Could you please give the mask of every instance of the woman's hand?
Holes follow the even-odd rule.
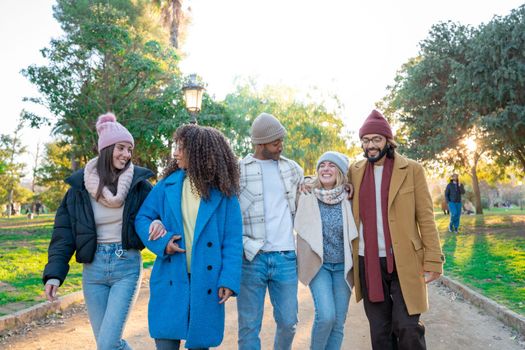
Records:
[[[59,287],[55,285],[51,284],[46,284],[45,287],[45,294],[48,301],[52,302],[58,299],[57,296],[57,292]]]
[[[155,240],[159,238],[164,237],[167,232],[164,226],[160,220],[155,220],[150,224],[149,231],[149,235],[148,240]]]
[[[177,241],[181,239],[181,236],[179,235],[174,235],[170,240],[167,245],[165,249],[165,253],[169,255],[172,255],[176,253],[182,253],[186,251],[180,247],[175,241]]]
[[[233,295],[233,291],[228,288],[224,287],[220,287],[218,291],[218,295],[220,299],[219,302],[219,304],[223,304],[224,303]]]

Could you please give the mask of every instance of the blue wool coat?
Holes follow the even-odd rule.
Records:
[[[177,241],[181,247],[185,248],[181,203],[182,189],[185,171],[178,170],[154,186],[137,215],[135,222],[136,230],[148,249],[157,255],[150,278],[150,296],[148,314],[150,337],[165,339],[186,339],[186,348],[215,347],[222,342],[224,330],[224,304],[219,304],[218,289],[223,286],[231,289],[235,294],[239,293],[242,259],[242,221],[238,197],[227,197],[217,190],[213,189],[207,201],[201,199],[195,228],[191,264],[191,289],[188,277],[185,253],[165,254],[165,248],[172,235],[181,235],[181,240]],[[150,223],[156,219],[160,219],[168,231],[165,236],[154,241],[148,241]]]

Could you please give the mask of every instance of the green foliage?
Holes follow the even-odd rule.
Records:
[[[252,151],[252,146],[249,131],[252,122],[260,113],[265,112],[275,115],[286,128],[287,132],[284,144],[283,154],[299,163],[304,169],[306,174],[314,174],[316,161],[321,154],[328,150],[335,150],[344,153],[348,153],[348,137],[339,133],[343,128],[343,123],[336,113],[329,112],[322,103],[315,103],[311,101],[300,101],[292,89],[281,86],[269,86],[258,92],[253,85],[245,83],[238,86],[236,91],[226,96],[224,103],[227,107],[227,119],[232,122],[232,129],[224,131],[232,142],[232,146],[238,155],[243,157]]]
[[[24,202],[27,198],[27,194],[20,185],[20,181],[24,176],[24,170],[25,164],[19,162],[18,160],[20,156],[26,153],[26,148],[21,141],[21,132],[24,126],[23,122],[20,121],[12,135],[4,134],[0,135],[0,162],[2,170],[2,176],[0,176],[0,204],[19,202]]]
[[[503,17],[496,17],[486,25],[482,26],[479,32],[470,43],[467,57],[468,63],[464,72],[464,76],[458,89],[451,91],[454,97],[465,96],[465,101],[459,100],[454,103],[469,103],[473,111],[472,121],[478,123],[486,133],[486,138],[491,141],[488,145],[497,157],[498,162],[506,165],[513,163],[525,170],[525,94],[525,35],[525,4]]]
[[[403,136],[402,151],[415,158],[422,160],[436,160],[444,164],[470,169],[483,153],[493,160],[492,167],[503,167],[512,163],[525,169],[525,96],[522,92],[525,88],[525,4],[505,17],[496,17],[487,24],[474,28],[450,22],[434,25],[426,39],[421,42],[419,56],[408,61],[401,69],[383,102],[387,114],[401,124],[400,132]],[[467,138],[477,142],[476,152],[468,147]]]
[[[72,148],[70,144],[64,141],[55,141],[45,145],[45,151],[43,160],[36,172],[38,181],[37,184],[45,188],[43,192],[39,194],[39,200],[48,208],[53,212],[57,209],[69,186],[64,181],[71,173],[71,166]]]
[[[462,142],[466,134],[473,125],[460,115],[463,111],[448,112],[452,109],[447,100],[449,88],[457,83],[456,69],[462,69],[466,63],[465,52],[468,43],[473,34],[473,30],[467,27],[448,22],[433,26],[427,38],[420,43],[421,50],[418,58],[409,60],[402,68],[395,79],[395,84],[389,88],[390,94],[386,99],[388,107],[385,113],[401,122],[401,128],[399,133],[403,134],[405,142],[401,143],[401,151],[416,159],[423,160],[439,160],[446,164],[466,164],[465,156],[468,152]]]
[[[53,126],[54,133],[60,135],[71,145],[72,159],[81,166],[96,153],[96,141],[95,122],[97,116],[108,111],[114,111],[118,119],[136,138],[134,161],[155,170],[169,155],[167,144],[174,130],[187,116],[180,92],[180,77],[177,54],[169,44],[169,33],[162,28],[155,5],[141,1],[121,0],[108,2],[101,0],[93,1],[59,0],[54,8],[54,14],[65,33],[63,37],[52,40],[49,46],[41,51],[49,63],[42,66],[31,65],[22,72],[40,91],[42,97],[29,100],[46,106],[57,119]],[[50,121],[27,111],[24,116],[35,127]]]

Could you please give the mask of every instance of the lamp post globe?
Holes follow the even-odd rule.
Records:
[[[190,123],[195,124],[197,123],[196,116],[200,112],[202,103],[202,99],[205,88],[198,80],[196,74],[192,74],[188,76],[188,77],[182,88],[184,95],[185,106],[191,116]]]

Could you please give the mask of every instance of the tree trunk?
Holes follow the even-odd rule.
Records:
[[[8,214],[8,218],[10,219],[12,214],[13,208],[13,190],[12,188],[9,192],[8,199],[9,204]]]
[[[38,163],[40,155],[40,142],[38,142],[37,145],[35,157],[34,161],[34,165],[32,171],[33,178],[32,181],[31,186],[31,190],[33,193],[34,194],[35,193],[36,181],[38,165]]]
[[[162,13],[163,21],[164,26],[168,28],[170,32],[170,39],[171,45],[177,49],[180,49],[181,43],[183,42],[185,34],[185,30],[189,22],[189,15],[185,13],[182,8],[182,4],[183,0],[172,0],[165,2],[161,9]]]
[[[475,151],[473,164],[471,168],[471,173],[470,175],[472,180],[472,184],[474,195],[474,203],[476,210],[476,214],[483,214],[483,210],[481,202],[481,198],[479,186],[479,181],[477,175],[477,167],[480,156],[481,155],[476,152]]]
[[[77,157],[76,158],[75,152],[71,152],[71,169],[73,173],[79,169],[79,163]]]

